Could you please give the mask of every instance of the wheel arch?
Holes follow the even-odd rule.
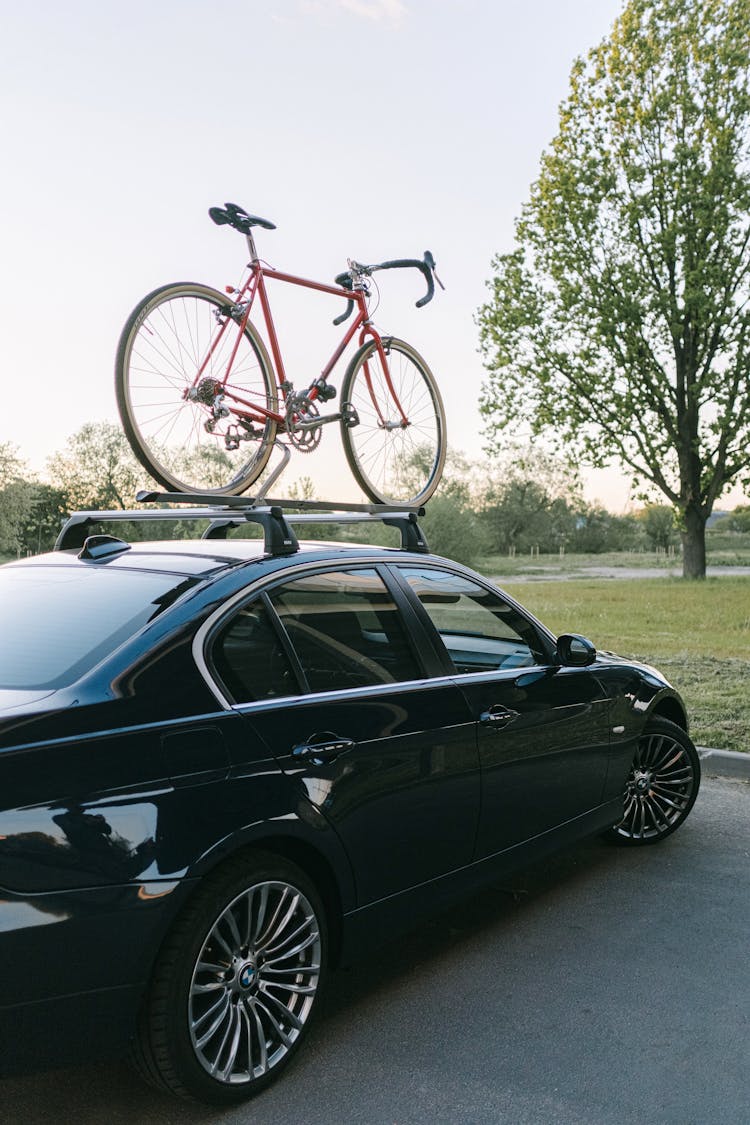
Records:
[[[665,694],[657,698],[650,709],[647,718],[662,718],[672,722],[687,733],[689,728],[686,710],[681,700],[675,696]]]
[[[325,856],[312,845],[297,838],[280,836],[268,838],[244,849],[249,854],[258,850],[289,860],[302,870],[314,883],[324,905],[328,927],[329,949],[328,954],[330,967],[334,967],[339,962],[342,946],[343,924],[343,909],[340,887],[332,867]]]
[[[234,864],[245,859],[250,863],[255,853],[282,858],[293,863],[302,870],[315,885],[324,905],[329,933],[329,961],[332,966],[338,964],[343,938],[343,918],[346,906],[353,906],[353,885],[347,859],[341,857],[345,865],[343,869],[329,856],[306,837],[289,833],[264,832],[247,836],[234,847],[217,847],[202,858],[197,870],[192,872],[193,890],[181,904],[178,917],[202,885],[228,864]]]

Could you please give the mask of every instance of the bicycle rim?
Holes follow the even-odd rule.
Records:
[[[272,420],[259,421],[250,432],[231,411],[226,417],[214,418],[212,393],[202,396],[208,401],[190,401],[185,397],[202,365],[201,382],[210,389],[207,379],[226,385],[225,405],[231,407],[233,394],[247,404],[277,411],[277,395],[265,347],[250,324],[241,336],[228,378],[227,369],[239,333],[232,322],[221,332],[227,300],[220,293],[203,286],[188,283],[165,286],[146,297],[133,312],[121,336],[116,365],[117,398],[124,429],[136,456],[153,478],[172,491],[209,492],[227,495],[241,493],[260,476],[270,455],[277,428]],[[214,425],[213,433],[206,430],[206,422]]]
[[[446,420],[440,393],[427,364],[410,345],[392,338],[382,340],[388,363],[388,373],[384,368],[376,343],[371,341],[358,351],[347,370],[342,388],[342,400],[356,411],[357,423],[346,417],[342,422],[342,442],[352,473],[366,495],[376,502],[422,504],[433,494],[441,478],[446,452]]]

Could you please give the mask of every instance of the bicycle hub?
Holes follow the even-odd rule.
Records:
[[[203,404],[207,406],[212,406],[218,396],[222,394],[223,390],[222,384],[213,378],[209,377],[204,377],[195,387],[187,388],[182,397],[187,401],[195,401]]]

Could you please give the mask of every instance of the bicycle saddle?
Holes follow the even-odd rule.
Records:
[[[225,208],[215,207],[209,208],[209,216],[218,225],[226,224],[243,233],[248,233],[254,225],[270,230],[277,228],[270,220],[248,214],[244,209],[232,203],[225,203]]]

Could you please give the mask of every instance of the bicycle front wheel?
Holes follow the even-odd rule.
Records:
[[[276,434],[276,421],[258,414],[254,424],[247,418],[256,406],[277,412],[278,402],[271,364],[261,338],[249,323],[243,333],[229,315],[229,299],[211,288],[191,283],[164,285],[144,298],[134,310],[124,328],[118,346],[115,376],[117,402],[125,433],[138,460],[154,479],[171,491],[235,495],[243,492],[260,476],[270,456]]]
[[[343,380],[341,396],[344,406],[341,426],[343,447],[352,473],[365,494],[376,503],[421,504],[430,498],[439,484],[446,456],[446,423],[443,403],[433,376],[424,360],[409,344],[388,336],[382,340],[385,365],[375,340],[369,341],[353,357]]]

